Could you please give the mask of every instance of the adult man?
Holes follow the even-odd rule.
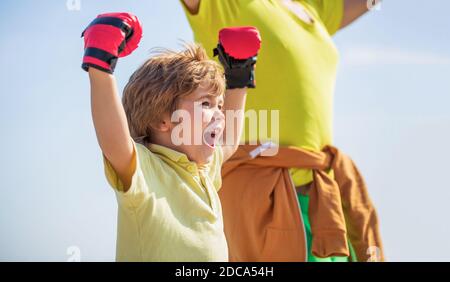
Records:
[[[378,259],[382,259],[381,245],[376,214],[364,188],[351,188],[358,195],[357,199],[335,186],[344,186],[347,175],[341,178],[341,183],[330,183],[334,193],[324,190],[323,182],[331,181],[310,163],[314,157],[304,152],[293,151],[285,152],[288,158],[293,154],[297,156],[296,160],[264,159],[266,163],[252,163],[252,159],[245,159],[252,147],[242,147],[223,171],[224,181],[220,195],[224,212],[225,231],[230,249],[230,259],[235,261],[258,260],[291,260],[326,261],[373,260],[371,252],[374,248]],[[279,110],[279,141],[279,146],[300,148],[309,151],[320,152],[332,144],[332,127],[333,97],[338,59],[338,53],[332,41],[331,36],[354,21],[369,10],[370,3],[366,0],[231,0],[224,1],[205,0],[181,0],[197,41],[203,44],[207,50],[212,50],[217,43],[216,32],[226,26],[254,26],[258,28],[265,43],[258,57],[262,63],[258,64],[257,79],[258,87],[248,93],[246,110],[262,111]],[[300,216],[282,209],[292,209],[292,192],[279,192],[291,184],[278,185],[285,174],[281,170],[287,167],[296,189]],[[327,150],[325,155],[329,163],[323,170],[331,179],[335,171],[331,164],[342,155],[334,149]],[[245,141],[254,141],[249,127],[246,123],[244,134]],[[350,174],[360,184],[364,184],[356,168]],[[330,218],[338,228],[327,230],[325,222]],[[272,169],[271,178],[263,178],[268,175],[261,169]],[[301,226],[292,222],[286,222],[286,217],[302,222]],[[251,170],[255,165],[263,165],[257,170]],[[269,183],[277,180],[277,185]],[[350,242],[347,249],[347,236]],[[271,125],[271,116],[267,121]],[[261,193],[266,193],[263,197],[259,197]],[[256,181],[266,179],[263,183]]]

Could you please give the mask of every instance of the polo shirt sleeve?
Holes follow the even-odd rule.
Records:
[[[344,0],[307,0],[307,2],[315,11],[327,29],[329,34],[332,35],[336,33],[340,28],[342,22],[344,10]]]
[[[142,161],[145,159],[145,151],[141,147],[141,145],[137,144],[133,141],[134,153],[134,157],[136,164],[136,169],[132,177],[131,184],[130,188],[124,193],[124,186],[118,175],[107,158],[103,155],[104,170],[106,178],[109,184],[115,192],[119,204],[129,208],[136,208],[140,206],[148,197],[149,193],[147,182],[144,174],[149,172],[148,168],[145,168],[146,163]]]

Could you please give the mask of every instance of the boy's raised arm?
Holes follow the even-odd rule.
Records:
[[[239,146],[242,129],[244,121],[244,114],[247,88],[256,88],[255,82],[254,69],[257,58],[257,54],[261,46],[261,38],[258,30],[253,27],[233,27],[222,29],[219,33],[219,44],[214,50],[214,56],[218,55],[220,61],[225,70],[226,84],[227,89],[225,96],[224,107],[226,118],[226,129],[224,133],[224,140],[223,153],[225,161],[233,155]],[[228,132],[231,126],[233,132]],[[232,127],[229,122],[233,122]]]
[[[124,110],[119,98],[115,79],[113,75],[98,70],[94,68],[89,68],[89,74],[91,89],[91,108],[93,121],[98,142],[104,155],[109,161],[115,170],[122,182],[126,191],[131,183],[131,178],[134,172],[136,166],[133,146],[130,135],[126,117]]]
[[[223,160],[224,162],[230,158],[235,152],[239,146],[240,138],[244,121],[244,116],[245,106],[246,100],[247,88],[237,88],[235,89],[227,89],[225,96],[224,102],[224,106],[226,121],[224,141],[225,146],[222,146],[223,154]],[[226,130],[231,127],[233,130],[231,133]],[[230,141],[226,134],[230,134],[228,136],[232,136]],[[230,126],[229,122],[234,122],[233,126]]]
[[[118,95],[118,91],[113,73],[118,58],[130,54],[137,46],[142,32],[140,24],[136,17],[127,13],[110,13],[100,15],[89,25],[83,33],[85,46],[82,68],[89,72],[91,91],[91,103],[92,115],[98,141],[104,155],[109,161],[115,170],[123,184],[124,193],[130,187],[131,179],[136,167],[135,154],[131,139],[124,109]]]

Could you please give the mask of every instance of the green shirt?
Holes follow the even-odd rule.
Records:
[[[343,0],[299,0],[295,2],[306,10],[314,20],[314,24],[309,24],[300,19],[294,12],[281,3],[282,0],[201,0],[198,14],[192,15],[185,9],[196,41],[201,43],[210,54],[218,42],[218,32],[223,27],[252,25],[258,28],[262,38],[262,47],[259,54],[256,69],[256,89],[249,89],[247,99],[246,110],[268,110],[268,135],[272,132],[270,110],[279,110],[279,145],[291,145],[313,150],[321,150],[325,145],[332,144],[332,128],[333,98],[338,60],[338,52],[330,36],[339,29],[343,14]],[[295,185],[306,184],[312,180],[312,172],[308,170],[291,169]],[[249,133],[249,125],[246,121],[243,140],[249,141],[256,138]]]

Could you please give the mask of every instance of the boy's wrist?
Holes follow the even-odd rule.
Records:
[[[226,97],[230,95],[243,95],[247,94],[248,88],[249,87],[244,87],[242,88],[236,88],[226,89]]]
[[[110,79],[114,77],[114,74],[109,73],[99,70],[95,68],[89,68],[88,72],[89,74],[90,79],[95,79],[93,80],[100,79]]]

